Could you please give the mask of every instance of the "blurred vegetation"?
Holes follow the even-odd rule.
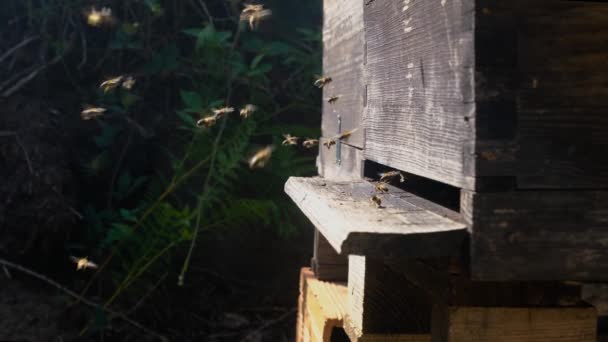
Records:
[[[88,281],[89,285],[103,281],[105,306],[134,306],[141,298],[142,283],[156,283],[169,268],[178,268],[174,282],[186,283],[190,259],[203,232],[265,227],[285,236],[297,229],[299,216],[283,193],[283,184],[289,176],[314,175],[316,152],[293,146],[281,146],[282,134],[288,133],[301,137],[319,137],[320,94],[313,85],[314,75],[320,73],[320,1],[268,1],[264,5],[274,13],[253,28],[239,18],[244,4],[237,0],[115,0],[101,1],[79,0],[4,0],[1,5],[0,18],[8,27],[0,36],[9,48],[31,37],[22,53],[6,60],[3,71],[12,85],[40,68],[44,82],[29,82],[23,90],[56,101],[59,93],[64,97],[58,107],[72,118],[74,157],[78,164],[81,185],[79,209],[84,217],[84,229],[65,245],[70,255],[87,256],[101,267]],[[254,152],[267,145],[275,146],[270,162],[263,169],[249,169],[247,162]],[[235,107],[235,112],[221,117],[211,128],[197,127],[198,120],[225,106]],[[132,77],[135,83],[132,87],[99,88],[102,82],[117,77]],[[106,109],[103,115],[90,120],[80,120],[82,105]],[[239,110],[248,104],[254,104],[258,109],[248,118],[239,117]],[[104,327],[108,320],[98,318],[87,330]]]

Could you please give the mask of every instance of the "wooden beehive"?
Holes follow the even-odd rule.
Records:
[[[317,178],[291,178],[284,189],[317,228],[313,266],[317,279],[348,282],[347,307],[343,323],[351,341],[366,341],[380,333],[431,334],[433,341],[547,341],[562,338],[569,341],[594,341],[596,312],[581,301],[579,282],[587,282],[582,291],[604,316],[607,296],[603,282],[608,281],[608,91],[608,3],[557,0],[324,0],[324,74],[333,80],[323,88],[323,135],[326,139],[354,129],[353,135],[319,151]],[[402,170],[408,180],[388,186],[388,194],[374,189],[379,171]],[[432,332],[424,322],[402,321],[412,309],[424,320],[432,310]],[[369,200],[373,193],[381,198],[380,208]],[[505,335],[505,327],[512,327],[519,332]],[[539,317],[532,325],[529,317]]]

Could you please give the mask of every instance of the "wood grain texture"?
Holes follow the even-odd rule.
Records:
[[[317,159],[317,168],[320,175],[328,180],[341,181],[356,181],[361,179],[363,163],[362,164],[363,154],[361,149],[344,144],[341,145],[341,161],[338,165],[336,161],[336,144],[329,148],[322,146],[319,147],[319,155]]]
[[[338,253],[374,256],[385,258],[397,256],[424,257],[450,255],[458,252],[466,236],[466,225],[455,221],[429,210],[430,206],[424,206],[428,202],[404,191],[381,194],[383,208],[376,208],[370,199],[374,191],[374,185],[366,181],[350,182],[334,182],[320,178],[301,178],[291,177],[285,185],[286,192]]]
[[[433,335],[434,341],[464,342],[479,341],[506,342],[544,342],[548,341],[563,342],[596,342],[596,314],[593,308],[487,308],[465,307],[449,307],[447,314],[447,336],[443,339],[436,339]]]
[[[311,262],[311,266],[317,279],[325,281],[346,281],[348,274],[348,256],[338,254],[329,243],[317,229],[315,228],[313,257]]]
[[[315,278],[309,278],[305,305],[306,317],[311,323],[310,328],[311,332],[310,336],[314,336],[313,341],[326,342],[330,341],[332,330],[337,327],[342,327],[344,317],[346,313],[347,297],[347,289],[346,285],[321,281]]]
[[[363,113],[365,91],[363,79],[364,48],[365,44],[363,20],[363,0],[324,0],[323,43],[323,71],[325,76],[331,77],[332,81],[323,88],[323,107],[322,130],[323,136],[330,137],[336,135],[338,130],[337,118],[339,114],[342,118],[342,131],[346,131],[360,127]],[[349,138],[349,144],[359,148],[363,148],[363,129],[360,129]],[[338,100],[331,105],[326,100],[334,96],[339,96]]]
[[[384,334],[382,335],[393,334],[423,335],[430,330],[430,306],[422,291],[409,283],[405,277],[392,271],[380,262],[361,256],[349,255],[348,295],[348,309],[344,324],[344,329],[352,341],[362,341],[373,340],[373,335]]]
[[[466,137],[465,117],[474,115],[473,5],[473,0],[427,1],[411,1],[375,0],[365,7],[365,28],[367,47],[367,106],[365,120],[366,129],[365,158],[402,170],[459,187],[463,186],[463,148]]]
[[[587,189],[608,187],[608,162],[604,156],[608,153],[608,125],[605,113],[608,104],[608,3],[573,1],[524,1],[476,0],[476,117],[472,118],[477,146],[473,157],[477,166],[473,173],[475,177],[494,176],[498,170],[517,177],[517,187],[521,189]],[[487,141],[503,139],[503,146],[510,145],[514,147],[486,159],[493,151],[487,149]]]
[[[578,280],[583,281],[597,281],[608,280],[608,208],[608,192],[600,191],[525,191],[498,193],[476,193],[463,190],[461,200],[462,214],[471,228],[470,256],[471,275],[474,279],[488,281]]]

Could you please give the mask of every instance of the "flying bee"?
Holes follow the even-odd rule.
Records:
[[[100,107],[88,107],[81,111],[81,118],[84,120],[90,120],[103,116],[107,109]]]
[[[201,119],[197,121],[196,125],[200,128],[201,127],[209,128],[216,124],[217,120],[217,118],[214,114],[213,116],[208,116]]]
[[[250,104],[248,104],[240,110],[240,116],[244,118],[248,118],[250,116],[256,111],[257,111],[257,106]]]
[[[282,145],[286,146],[290,146],[297,145],[297,143],[299,139],[298,137],[292,136],[289,134],[284,134],[283,137],[285,138],[282,143]]]
[[[388,192],[389,190],[389,189],[386,183],[382,182],[378,182],[377,184],[376,182],[375,188],[376,192],[380,192],[380,193],[384,192]]]
[[[258,151],[250,158],[248,163],[250,168],[250,169],[261,168],[265,167],[265,166],[270,159],[273,151],[274,151],[274,146],[270,145]]]
[[[273,12],[267,9],[264,9],[262,4],[256,5],[249,4],[244,6],[246,7],[242,10],[240,18],[241,21],[248,21],[250,26],[251,30],[255,29],[261,20],[265,19],[271,15]]]
[[[79,270],[84,270],[88,268],[95,269],[99,267],[94,263],[89,260],[88,261],[88,257],[80,258],[76,258],[78,257],[71,256],[70,258],[76,265],[76,269]]]
[[[224,108],[220,108],[214,109],[212,110],[216,117],[219,118],[220,118],[226,114],[229,114],[235,111],[233,107],[222,107]]]
[[[107,80],[101,83],[100,86],[104,93],[106,93],[114,89],[119,86],[122,82],[124,77],[123,76],[119,76]]]
[[[350,130],[342,133],[337,136],[336,138],[340,140],[345,140],[347,139],[354,133],[359,129],[357,128]]]
[[[323,145],[329,149],[334,145],[336,144],[336,140],[333,138],[327,138],[323,144]]]
[[[377,195],[373,195],[370,199],[371,202],[378,208],[382,208],[382,202],[381,198]]]
[[[304,148],[305,148],[309,149],[314,147],[317,146],[319,141],[317,139],[313,139],[307,138],[308,139],[304,140],[302,144]]]
[[[323,88],[326,85],[332,81],[332,78],[328,76],[320,76],[315,80],[314,85],[319,88]]]
[[[132,89],[136,82],[136,81],[133,77],[129,76],[123,79],[122,86],[124,89],[130,90]]]
[[[112,9],[104,7],[99,11],[95,8],[93,8],[86,14],[87,24],[94,27],[98,27],[105,24],[110,24],[114,23],[115,19],[112,15]]]
[[[335,95],[337,96],[333,96],[331,97],[326,101],[330,104],[335,104],[340,97],[340,96]]]
[[[378,174],[380,175],[380,182],[384,182],[386,183],[398,177],[399,177],[401,183],[405,182],[405,176],[399,171],[391,171],[387,172]]]

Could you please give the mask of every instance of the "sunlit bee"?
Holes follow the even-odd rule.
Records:
[[[399,171],[391,171],[387,172],[378,174],[380,175],[380,182],[382,182],[386,183],[398,177],[399,177],[401,183],[405,182],[405,176]]]
[[[302,144],[305,148],[309,149],[314,147],[317,146],[319,141],[316,139],[306,139]]]
[[[267,164],[271,157],[272,153],[274,149],[274,146],[270,145],[258,151],[250,158],[248,163],[250,168],[252,169],[259,168],[263,168]]]
[[[331,104],[335,104],[340,97],[341,96],[333,96],[331,97],[326,101]]]
[[[334,145],[336,144],[336,140],[333,138],[327,138],[323,143],[323,145],[329,149]]]
[[[371,202],[378,208],[382,208],[382,201],[380,197],[376,195],[373,195],[370,199]]]
[[[79,258],[72,256],[70,258],[76,265],[76,269],[79,270],[84,270],[88,268],[95,269],[99,267],[94,263],[90,261],[87,257],[81,258]]]
[[[93,8],[86,14],[87,18],[87,24],[91,26],[96,27],[106,24],[111,24],[114,20],[112,13],[112,9],[105,7],[98,11],[97,9]]]
[[[243,21],[248,21],[251,29],[254,30],[258,25],[260,21],[266,19],[273,13],[269,10],[263,8],[263,5],[253,5],[245,5],[245,7],[241,13],[240,20]]]
[[[315,80],[314,85],[319,88],[323,88],[326,85],[332,81],[332,78],[327,76],[322,76],[324,77],[320,77]]]
[[[336,138],[340,140],[346,140],[354,133],[359,129],[357,128],[350,130],[342,133],[337,136]]]
[[[84,120],[90,120],[103,116],[107,109],[100,107],[86,107],[81,113],[81,118]]]
[[[299,138],[299,137],[292,136],[289,134],[284,134],[283,137],[285,138],[282,143],[282,145],[287,146],[292,146],[297,145]]]
[[[375,186],[375,190],[378,192],[388,192],[389,190],[389,189],[386,183],[382,182],[377,182]]]
[[[106,93],[114,89],[119,86],[122,82],[124,77],[123,76],[119,76],[119,77],[112,78],[105,81],[100,84],[100,88]]]
[[[217,117],[215,115],[211,116],[205,117],[197,121],[197,127],[203,127],[207,128],[211,127],[216,124],[217,121]]]
[[[249,118],[256,110],[257,112],[257,106],[250,104],[248,104],[240,110],[240,116],[244,118]]]
[[[126,77],[125,77],[122,83],[122,87],[125,89],[130,90],[132,89],[136,82],[136,81],[133,77],[129,76],[128,76]]]
[[[213,109],[213,112],[217,118],[220,118],[225,115],[234,112],[234,108],[232,107],[222,107],[224,108]]]

